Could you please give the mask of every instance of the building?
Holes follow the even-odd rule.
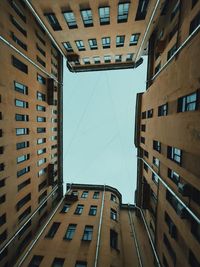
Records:
[[[149,38],[147,82],[146,92],[137,95],[135,138],[135,142],[138,152],[138,170],[136,200],[136,204],[143,209],[157,252],[164,267],[179,266],[195,267],[200,265],[200,179],[200,167],[199,163],[200,155],[200,141],[199,137],[200,129],[199,123],[200,119],[200,79],[199,63],[200,53],[200,36],[199,31],[200,25],[200,1],[167,1],[157,25]]]
[[[42,266],[95,267],[99,266],[111,267],[109,266],[122,267],[144,266],[154,266],[153,254],[149,243],[148,238],[142,218],[136,216],[136,209],[134,205],[122,204],[122,197],[118,190],[109,186],[98,185],[68,184],[68,189],[67,193],[59,205],[55,214],[48,222],[44,230],[40,234],[40,236],[32,250],[25,251],[16,266]]]
[[[73,72],[93,71],[102,70],[124,69],[137,67],[142,61],[141,54],[145,53],[146,41],[150,32],[154,29],[154,24],[158,17],[164,1],[148,0],[139,0],[129,1],[119,0],[110,1],[76,0],[78,1],[66,0],[50,1],[34,0],[30,1],[26,0],[34,13],[41,19],[41,23],[56,41],[65,56],[67,57],[69,70]]]
[[[40,25],[26,6],[23,1],[11,0],[12,1],[2,0],[0,4],[1,21],[0,30],[0,62],[1,66],[0,83],[0,266],[11,266],[15,260],[43,223],[45,218],[58,202],[62,195],[62,72],[62,56]]]

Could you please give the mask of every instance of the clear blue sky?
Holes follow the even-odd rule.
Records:
[[[117,188],[122,193],[123,203],[133,203],[136,180],[136,150],[134,146],[135,103],[136,93],[145,90],[146,72],[147,63],[145,59],[143,64],[136,69],[99,72],[79,73],[70,73],[65,66],[64,73],[64,139],[64,182],[100,184],[106,184]]]

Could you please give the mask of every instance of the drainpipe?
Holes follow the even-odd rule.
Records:
[[[157,267],[162,267],[157,253],[155,248],[154,245],[153,241],[151,237],[150,232],[148,227],[143,213],[140,207],[139,207],[135,205],[135,207],[139,210],[143,220],[143,222],[145,226],[145,228],[147,232],[148,236],[153,252],[154,255],[157,263]]]
[[[155,5],[154,9],[151,15],[148,25],[147,25],[145,33],[138,51],[136,55],[135,62],[137,62],[137,60],[138,60],[143,46],[146,39],[146,37],[149,31],[149,29],[151,25],[154,18],[155,14],[157,11],[158,7],[160,3],[160,0],[157,0],[156,4]]]
[[[43,233],[46,228],[49,224],[52,219],[62,203],[65,197],[64,195],[53,212],[45,224],[40,231],[37,236],[32,242],[29,248],[24,255],[20,261],[16,266],[19,267],[22,265],[26,258],[29,254],[39,239],[40,237]],[[67,194],[69,193],[71,189],[71,184],[70,187],[66,193]]]
[[[169,192],[170,190],[170,192],[178,201],[188,212],[195,220],[199,224],[200,224],[200,220],[193,212],[174,192],[166,183],[152,168],[143,158],[137,156],[137,158],[143,161],[148,167],[156,176],[159,180],[164,186],[164,187],[168,189]]]
[[[97,242],[96,249],[96,253],[95,258],[94,267],[97,267],[98,265],[99,250],[100,246],[101,229],[102,227],[103,213],[104,207],[105,191],[105,186],[104,184],[104,189],[102,199],[101,206],[100,217],[98,231]]]
[[[167,66],[180,52],[197,33],[200,29],[200,24],[185,40],[181,45],[182,46],[179,46],[173,55],[160,69],[151,79],[152,80],[154,80],[160,73],[163,69],[167,67]]]
[[[134,241],[135,245],[138,258],[139,264],[140,267],[144,267],[143,266],[142,260],[139,248],[139,246],[137,238],[134,224],[131,214],[130,210],[130,206],[128,203],[128,212],[130,224],[134,239]]]
[[[2,248],[0,251],[0,254],[7,248],[18,235],[20,232],[27,224],[36,214],[45,202],[47,202],[47,200],[51,197],[53,193],[55,193],[58,188],[58,186],[56,186],[53,190],[41,203],[38,207],[30,216],[27,220],[15,233]]]
[[[56,77],[51,74],[50,74],[37,64],[27,56],[24,54],[14,46],[2,36],[0,34],[0,40],[5,43],[5,44],[11,48],[17,53],[20,55],[30,63],[36,67],[38,69],[49,77],[53,79],[58,83],[63,84],[59,82],[56,78]]]

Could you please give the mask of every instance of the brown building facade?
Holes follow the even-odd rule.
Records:
[[[200,129],[200,79],[199,63],[200,53],[200,37],[199,33],[200,23],[200,1],[166,1],[166,5],[161,14],[159,22],[151,36],[149,42],[147,85],[147,91],[137,95],[135,138],[135,144],[138,149],[138,172],[136,198],[136,204],[142,208],[161,262],[164,267],[173,266],[185,266],[189,267],[200,266],[200,183],[199,179],[200,175],[200,141],[199,137]]]
[[[45,266],[92,267],[103,266],[107,267],[114,266],[112,267],[154,266],[153,255],[148,241],[148,237],[141,217],[136,215],[136,210],[134,205],[122,204],[121,194],[114,188],[109,186],[76,184],[68,185],[68,191],[52,219],[49,221],[47,226],[41,234],[39,239],[33,248],[25,258],[22,254],[22,258],[15,266]]]
[[[146,40],[150,31],[154,28],[154,23],[156,20],[164,1],[149,0],[119,1],[115,0],[111,1],[76,0],[78,1],[67,0],[51,1],[33,0],[31,1],[26,1],[32,8],[42,21],[47,29],[56,41],[65,56],[67,57],[69,70],[74,72],[121,69],[133,68],[142,63],[141,55],[146,47]]]
[[[1,23],[0,28],[0,61],[1,65],[0,84],[0,266],[12,266],[13,262],[32,238],[37,229],[42,225],[45,218],[57,203],[62,194],[62,57],[59,51],[55,48],[50,39],[23,2],[16,0],[11,1],[3,0],[0,4]]]

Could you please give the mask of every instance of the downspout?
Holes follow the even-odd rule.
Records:
[[[134,223],[132,219],[132,217],[130,211],[130,207],[128,203],[128,212],[130,224],[134,239],[134,241],[136,249],[138,259],[139,263],[139,266],[142,267],[143,267],[142,259],[141,256],[139,248],[139,246],[136,234]]]
[[[157,264],[158,267],[162,267],[157,253],[155,248],[154,245],[153,241],[151,237],[150,232],[148,228],[147,224],[142,211],[141,208],[135,205],[135,207],[139,210],[143,220],[148,236],[153,252],[156,260]]]
[[[0,254],[8,247],[17,236],[20,232],[27,224],[35,215],[46,201],[51,197],[53,193],[55,193],[58,188],[58,186],[56,186],[52,191],[41,203],[38,207],[30,216],[27,220],[15,233],[2,248],[0,251]]]
[[[136,55],[135,61],[136,63],[139,58],[138,55],[139,57],[142,49],[142,45],[143,46],[147,35],[149,31],[149,29],[151,25],[154,18],[156,12],[158,8],[160,1],[161,0],[157,0],[156,4],[155,5],[154,9],[152,13],[147,27],[146,28],[146,32],[145,30],[144,36],[142,40],[141,44],[138,51]]]
[[[167,66],[178,54],[187,44],[199,30],[200,28],[200,24],[185,40],[178,48],[173,55],[159,70],[152,78],[151,80],[153,80],[160,74],[163,69],[167,67]]]
[[[97,242],[96,249],[96,253],[95,258],[94,267],[97,267],[98,265],[99,250],[100,246],[101,230],[102,226],[103,214],[104,207],[105,193],[105,186],[104,184],[104,189],[102,199],[101,206],[100,217],[98,231]]]
[[[40,237],[43,233],[46,228],[52,219],[62,203],[65,197],[64,195],[53,212],[45,224],[40,231],[37,236],[32,242],[29,248],[24,255],[20,261],[17,265],[17,267],[20,267],[23,263],[28,255],[31,251],[37,242]],[[70,193],[71,188],[71,184],[70,187],[66,193],[66,195],[69,191]]]
[[[170,190],[170,192],[178,201],[190,214],[195,220],[199,224],[200,224],[200,220],[193,212],[174,192],[166,183],[153,169],[143,158],[137,156],[137,158],[143,161],[145,165],[147,165],[150,170],[154,173],[159,180],[164,186],[164,187],[168,189],[169,192]]]

